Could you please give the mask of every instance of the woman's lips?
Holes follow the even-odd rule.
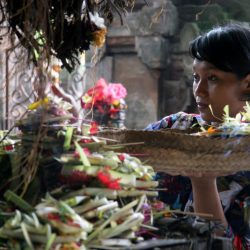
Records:
[[[200,102],[197,102],[197,106],[199,110],[200,108],[200,110],[202,109],[206,109],[210,106],[208,104]]]

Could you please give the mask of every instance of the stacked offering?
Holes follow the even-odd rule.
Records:
[[[109,145],[106,139],[94,135],[98,129],[90,125],[84,125],[81,132],[67,120],[64,113],[61,118],[58,112],[51,112],[59,109],[54,107],[54,102],[45,101],[34,107],[26,119],[18,123],[18,127],[22,128],[23,134],[18,136],[21,141],[14,153],[18,155],[20,160],[16,162],[15,170],[9,180],[11,191],[7,190],[4,194],[4,198],[0,208],[1,225],[0,232],[0,246],[4,249],[87,249],[96,248],[107,245],[114,245],[121,248],[131,246],[133,241],[139,241],[136,232],[143,226],[150,228],[152,223],[150,220],[145,220],[144,207],[147,202],[147,197],[156,197],[158,193],[155,189],[159,184],[153,180],[155,174],[152,167],[144,164],[136,157],[122,152],[124,145]],[[40,116],[46,110],[46,117]],[[33,124],[38,121],[38,127]]]

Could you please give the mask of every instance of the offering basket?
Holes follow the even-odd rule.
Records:
[[[120,143],[126,145],[126,152],[140,156],[151,165],[153,166],[156,171],[181,171],[204,172],[209,172],[213,171],[222,172],[233,172],[241,170],[250,170],[250,136],[238,136],[230,138],[226,136],[209,137],[199,135],[192,130],[181,130],[166,129],[155,131],[131,130],[112,130],[100,132],[101,136],[116,140]]]

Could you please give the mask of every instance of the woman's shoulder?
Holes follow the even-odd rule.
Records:
[[[156,122],[150,124],[144,129],[147,130],[157,130],[166,128],[181,129],[185,130],[197,124],[199,127],[203,122],[199,114],[190,114],[182,111],[177,113],[166,116],[160,120]]]

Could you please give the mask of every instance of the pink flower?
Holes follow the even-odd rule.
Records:
[[[152,206],[155,210],[160,211],[165,209],[165,204],[161,201],[157,200],[159,201],[154,201],[156,202],[152,203]]]
[[[107,96],[106,101],[111,104],[112,103],[117,100],[125,98],[127,94],[126,88],[120,83],[109,83],[107,87]]]
[[[112,105],[113,104],[119,104],[119,100],[125,98],[127,94],[126,88],[120,83],[111,83],[107,84],[106,80],[102,78],[100,79],[99,79],[94,87],[89,89],[82,97],[81,99],[82,107],[85,109],[89,109],[93,107],[99,107],[103,105],[104,104]]]

